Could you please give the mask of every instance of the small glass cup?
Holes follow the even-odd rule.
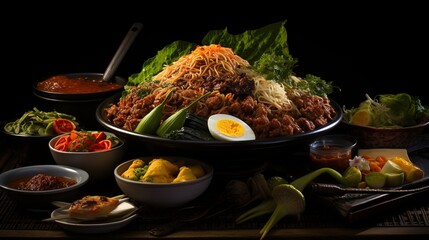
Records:
[[[357,142],[354,138],[348,135],[325,135],[314,140],[310,145],[310,163],[311,167],[315,168],[319,168],[326,167],[332,168],[342,173],[347,169],[349,165],[349,161],[352,157],[352,151],[355,146]]]

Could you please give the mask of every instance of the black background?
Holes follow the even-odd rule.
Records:
[[[334,3],[279,1],[261,1],[258,5],[247,2],[234,2],[235,7],[221,1],[195,2],[178,2],[171,4],[166,2],[128,1],[115,2],[109,1],[99,6],[92,6],[74,1],[62,1],[57,4],[24,3],[16,2],[2,8],[0,28],[2,41],[1,48],[2,65],[1,94],[1,120],[20,115],[33,107],[32,82],[56,74],[78,72],[103,72],[107,66],[128,30],[134,22],[142,22],[144,26],[117,71],[117,75],[125,77],[140,71],[143,63],[146,59],[153,56],[166,45],[176,40],[184,40],[198,43],[209,30],[226,28],[232,33],[240,33],[246,30],[259,28],[271,23],[287,20],[286,26],[290,53],[299,61],[295,71],[299,77],[309,73],[319,76],[339,87],[331,97],[341,105],[351,106],[363,101],[365,92],[371,95],[377,94],[407,92],[421,98],[424,103],[429,104],[429,99],[426,86],[428,57],[428,15],[422,5],[409,2],[405,4],[386,4],[382,6],[360,2]]]

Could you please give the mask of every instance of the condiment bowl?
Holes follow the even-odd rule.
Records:
[[[337,134],[335,135],[325,135],[320,137],[316,139],[309,145],[310,165],[314,168],[318,168],[327,167],[332,168],[342,173],[349,165],[349,161],[352,157],[353,153],[353,148],[356,146],[357,142],[352,136],[348,135]]]
[[[115,93],[122,91],[126,81],[124,78],[117,76],[111,81],[102,81],[103,75],[102,73],[68,73],[66,74],[60,74],[48,77],[45,79],[33,83],[33,89],[35,94],[47,98],[61,100],[84,100],[104,98],[110,96]]]
[[[48,145],[53,158],[58,165],[63,165],[75,167],[88,171],[90,183],[99,183],[110,179],[114,180],[113,171],[117,165],[123,161],[123,156],[125,152],[125,143],[113,133],[107,132],[103,132],[106,134],[107,138],[112,139],[112,146],[110,149],[98,151],[89,151],[82,149],[77,149],[70,151],[59,150],[55,148],[55,145],[59,139],[65,136],[69,136],[70,133],[63,134],[55,137],[50,140]],[[102,132],[104,131],[86,131],[89,132]],[[114,140],[117,143],[113,143]]]
[[[100,127],[95,118],[95,113],[98,106],[101,102],[112,95],[123,91],[123,87],[126,83],[126,79],[118,76],[115,76],[111,82],[106,82],[102,81],[103,73],[68,73],[66,74],[60,74],[48,77],[40,81],[40,80],[33,83],[33,94],[36,99],[36,104],[43,106],[44,109],[54,109],[58,111],[74,115],[81,124],[81,127],[88,129],[92,128],[93,129]],[[40,87],[43,82],[52,79],[60,81],[43,85],[49,87],[43,88]],[[81,85],[87,85],[85,88]]]
[[[9,170],[0,174],[0,186],[5,192],[10,199],[18,203],[22,207],[26,209],[39,209],[52,208],[51,201],[70,201],[78,197],[81,188],[87,183],[89,176],[87,172],[81,169],[69,166],[53,165],[32,165]],[[35,182],[32,186],[35,187],[39,186],[39,187],[47,190],[31,190],[17,189],[16,184],[20,181],[28,180],[38,174],[42,174],[46,176],[54,176],[64,178],[64,179],[51,180],[49,185]],[[71,180],[76,182],[74,184],[64,187],[53,189],[54,183],[67,181]]]
[[[117,184],[124,194],[133,199],[145,205],[158,208],[168,208],[181,206],[195,199],[205,192],[211,183],[213,176],[213,167],[210,165],[200,160],[183,157],[171,156],[151,156],[147,157],[136,158],[142,160],[146,165],[154,159],[161,159],[166,160],[174,164],[179,164],[179,166],[201,166],[204,170],[204,174],[197,179],[177,182],[166,182],[162,183],[156,182],[147,182],[131,179],[123,176],[123,173],[127,171],[136,159],[129,160],[119,165],[115,168],[114,173]]]

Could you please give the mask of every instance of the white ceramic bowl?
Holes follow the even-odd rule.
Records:
[[[70,201],[76,198],[80,192],[81,187],[87,183],[89,176],[87,172],[81,169],[73,167],[56,165],[32,165],[9,170],[0,174],[0,186],[11,199],[15,201],[23,207],[27,209],[35,209],[48,208],[52,207],[51,202],[54,201]],[[23,190],[19,190],[11,186],[11,183],[18,180],[32,177],[40,173],[49,176],[57,176],[70,178],[75,180],[76,184],[67,187],[50,190],[35,191]]]
[[[143,157],[139,158],[147,163],[154,158],[160,158],[171,161],[183,160],[186,165],[200,164],[205,170],[205,175],[194,180],[176,183],[158,183],[144,182],[132,180],[122,177],[121,174],[127,170],[134,160],[135,159],[129,160],[117,166],[114,171],[116,181],[119,187],[125,195],[143,204],[155,207],[166,208],[181,206],[195,199],[205,192],[211,183],[213,176],[213,167],[205,162],[199,160],[182,157],[172,156],[151,156],[147,157]]]
[[[70,134],[68,133],[53,137],[49,142],[49,148],[53,158],[58,165],[73,166],[85,170],[89,175],[89,179],[90,183],[95,183],[110,179],[111,178],[113,181],[113,171],[117,165],[123,161],[123,156],[125,152],[125,145],[123,141],[118,137],[120,143],[108,150],[99,151],[93,152],[73,152],[61,151],[54,148],[56,142],[63,136]],[[108,135],[117,137],[115,134],[108,132],[104,132]]]

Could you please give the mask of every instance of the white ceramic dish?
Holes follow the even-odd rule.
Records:
[[[107,218],[90,221],[85,221],[69,218],[58,220],[54,220],[64,229],[73,232],[84,234],[94,234],[110,232],[117,230],[125,226],[133,220],[138,215],[135,213],[138,209],[137,207],[129,202],[121,202],[116,209],[111,212]],[[51,218],[59,217],[64,215],[64,209],[68,207],[63,207],[55,210],[51,213]]]
[[[116,145],[112,145],[112,148],[108,150],[92,152],[71,152],[58,150],[54,148],[55,144],[61,137],[65,136],[70,135],[70,133],[66,133],[52,138],[49,142],[48,146],[51,154],[56,163],[59,165],[71,166],[85,170],[89,175],[89,182],[94,183],[98,183],[103,182],[107,179],[111,178],[112,179],[114,178],[113,171],[117,165],[121,163],[124,160],[122,158],[125,152],[125,146],[124,141],[118,138],[118,142]],[[106,135],[112,137],[116,137],[116,135],[112,133],[103,131]]]
[[[401,157],[407,159],[409,162],[410,160],[410,159],[408,155],[407,149],[399,149],[381,148],[375,148],[371,149],[359,149],[358,151],[358,155],[363,156],[363,155],[376,156],[381,155],[379,156],[384,156],[388,159],[392,158],[393,157]]]
[[[177,156],[146,156],[137,158],[147,163],[156,158],[161,158],[172,162],[179,161],[183,161],[185,166],[198,165],[202,166],[205,171],[205,175],[196,179],[177,183],[158,183],[137,181],[128,179],[120,176],[126,171],[136,158],[132,159],[120,164],[115,168],[114,173],[117,185],[126,196],[139,202],[140,203],[154,207],[167,208],[178,207],[195,199],[205,192],[209,186],[213,178],[214,170],[211,165],[200,160]]]
[[[51,209],[52,207],[50,203],[53,201],[68,201],[74,199],[79,193],[84,185],[88,182],[89,176],[87,172],[79,168],[59,165],[33,165],[11,169],[0,174],[0,186],[11,199],[16,202],[22,207],[26,209],[38,210],[39,209]],[[43,174],[49,176],[60,176],[76,180],[76,184],[67,187],[50,190],[36,191],[19,190],[10,186],[10,183],[17,180],[31,177],[38,174]]]

